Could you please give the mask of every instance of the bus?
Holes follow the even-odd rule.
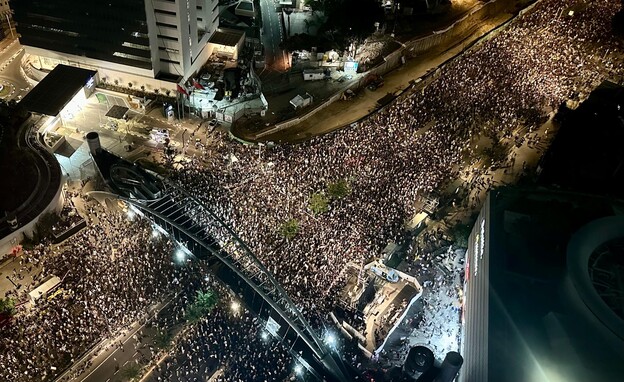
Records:
[[[35,305],[37,301],[42,297],[46,297],[52,292],[59,286],[61,282],[60,278],[54,275],[48,275],[43,281],[40,285],[29,293],[30,300],[31,304]]]

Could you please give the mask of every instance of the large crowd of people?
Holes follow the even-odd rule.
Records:
[[[244,310],[233,311],[224,300],[208,314],[194,325],[177,341],[171,352],[171,356],[161,363],[151,375],[150,380],[155,382],[168,381],[195,382],[204,381],[206,376],[215,375],[214,382],[283,381],[293,374],[294,364],[292,358],[281,343],[272,337],[248,311]]]
[[[306,312],[327,312],[335,301],[336,293],[344,284],[346,266],[350,263],[359,267],[380,254],[387,242],[401,238],[404,222],[416,212],[415,202],[420,197],[433,195],[461,173],[471,158],[479,156],[477,143],[484,136],[494,142],[517,141],[519,132],[532,132],[547,120],[550,113],[567,100],[580,100],[602,81],[622,73],[622,58],[612,53],[621,44],[610,32],[611,19],[620,5],[617,0],[593,2],[577,13],[562,12],[576,2],[569,0],[542,0],[530,11],[494,36],[450,62],[426,88],[409,92],[387,107],[358,125],[300,144],[254,149],[234,143],[223,142],[209,162],[190,161],[172,177],[206,203],[237,232],[295,300]],[[328,212],[316,215],[308,207],[311,194],[325,191],[329,183],[347,180],[352,192],[344,198],[331,201]],[[291,240],[280,235],[280,227],[291,218],[298,222],[299,232]]]
[[[51,380],[54,376],[76,360],[78,356],[104,338],[110,337],[144,315],[148,307],[163,300],[165,296],[175,290],[181,282],[187,283],[191,277],[199,277],[187,267],[177,267],[172,261],[172,242],[161,236],[155,237],[150,223],[146,220],[137,218],[131,221],[123,214],[109,211],[97,204],[90,203],[89,207],[92,224],[57,247],[42,242],[31,250],[25,250],[20,259],[28,269],[39,269],[30,285],[24,285],[7,295],[22,303],[29,300],[27,293],[39,285],[46,276],[57,275],[62,281],[58,289],[47,296],[42,296],[28,308],[21,310],[13,323],[4,328],[0,337],[0,381],[16,381]]]
[[[331,310],[347,278],[348,264],[359,268],[379,255],[388,242],[402,238],[404,223],[417,212],[417,199],[434,196],[479,156],[478,143],[483,136],[494,142],[523,139],[517,131],[535,131],[565,100],[581,100],[601,81],[624,73],[619,41],[610,32],[611,19],[621,5],[618,0],[593,1],[576,13],[561,13],[576,2],[572,0],[542,0],[529,12],[491,38],[447,64],[427,87],[405,93],[398,100],[359,124],[300,144],[254,149],[223,140],[207,161],[193,160],[176,169],[171,179],[200,199],[234,230],[273,274],[308,318],[316,322]],[[178,267],[172,260],[173,244],[165,238],[155,237],[150,223],[138,217],[134,220],[89,204],[89,226],[52,251],[45,243],[25,252],[26,265],[41,267],[40,275],[29,285],[9,295],[20,300],[48,274],[62,277],[62,289],[49,298],[40,298],[28,312],[19,313],[16,323],[5,328],[0,339],[0,380],[15,381],[49,380],[102,338],[109,336],[142,316],[148,307],[164,299],[167,293],[202,276],[191,267]],[[195,381],[206,371],[222,367],[221,381],[274,381],[292,377],[292,357],[276,342],[266,339],[258,322],[243,310],[236,316],[221,304],[174,343],[174,354],[158,367],[153,380]],[[347,181],[350,192],[342,198],[329,198],[329,211],[316,214],[308,207],[312,193],[327,193],[328,184]],[[295,219],[299,230],[292,239],[280,233],[284,222]],[[429,318],[424,324],[441,331]]]

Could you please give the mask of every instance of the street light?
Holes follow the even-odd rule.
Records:
[[[333,347],[334,346],[336,345],[336,338],[334,334],[330,332],[328,332],[325,336],[325,343]]]
[[[176,260],[180,261],[178,262],[182,262],[184,261],[186,256],[185,255],[184,251],[180,250],[182,249],[177,249],[175,253]]]
[[[236,301],[232,301],[231,305],[231,309],[236,315],[240,310],[240,304]]]
[[[295,365],[294,370],[295,374],[300,376],[301,375],[303,374],[303,368],[300,364],[296,364],[298,365]]]

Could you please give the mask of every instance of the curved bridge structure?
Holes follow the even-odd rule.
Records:
[[[271,332],[289,346],[291,351],[295,350],[301,357],[300,362],[312,373],[327,380],[346,382],[351,380],[349,373],[340,359],[319,337],[284,290],[236,233],[204,204],[184,190],[170,183],[165,181],[165,189],[159,198],[151,200],[139,199],[126,196],[116,196],[140,210],[190,250],[198,258],[218,260],[218,269],[217,276],[227,283],[244,301],[248,308],[264,321]]]

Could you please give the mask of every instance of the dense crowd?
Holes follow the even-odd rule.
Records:
[[[205,202],[236,231],[304,310],[326,312],[334,303],[336,292],[344,285],[346,265],[352,263],[358,267],[380,254],[387,242],[401,238],[404,222],[416,212],[415,202],[421,197],[433,196],[479,157],[479,143],[522,140],[546,121],[550,113],[568,99],[580,100],[603,80],[623,73],[620,55],[605,53],[617,51],[620,44],[610,32],[611,19],[620,6],[617,0],[594,2],[572,16],[560,13],[576,2],[571,0],[542,0],[532,10],[493,37],[449,63],[427,87],[402,95],[397,101],[358,125],[296,145],[283,145],[258,151],[236,144],[223,142],[209,164],[192,161],[177,171],[173,178]],[[331,201],[329,212],[315,216],[308,207],[310,196],[326,189],[328,183],[347,180],[352,192],[345,198]],[[290,240],[280,235],[280,227],[290,219],[296,219],[300,227],[297,236]],[[491,188],[493,181],[483,185]]]
[[[151,381],[203,381],[207,375],[215,375],[215,382],[285,381],[293,371],[293,360],[280,342],[271,337],[248,311],[232,311],[225,303],[220,303],[210,314],[194,325],[176,343],[169,358],[161,364],[151,376]]]
[[[154,237],[151,225],[144,219],[127,220],[126,215],[107,211],[97,204],[90,204],[91,219],[95,222],[54,249],[45,242],[30,250],[25,250],[20,259],[29,270],[39,269],[30,285],[25,285],[8,295],[19,301],[29,301],[26,293],[39,285],[46,276],[55,275],[62,279],[59,289],[50,295],[39,298],[30,309],[23,310],[11,325],[4,328],[0,340],[0,381],[21,381],[48,380],[74,361],[85,351],[103,338],[113,335],[144,315],[148,307],[163,300],[165,294],[175,289],[177,284],[194,276],[186,267],[175,267],[171,260],[172,243],[161,237]]]
[[[492,142],[523,139],[517,131],[533,131],[545,121],[549,113],[568,99],[580,100],[604,79],[624,74],[621,57],[617,55],[620,45],[610,34],[611,19],[621,4],[616,0],[594,1],[572,16],[561,14],[561,10],[576,3],[572,0],[543,0],[531,11],[492,38],[449,63],[424,90],[411,91],[375,115],[353,127],[297,145],[283,145],[256,151],[244,146],[222,141],[207,163],[194,160],[180,167],[171,178],[202,200],[237,232],[306,314],[315,320],[330,310],[346,280],[347,264],[358,268],[379,255],[388,241],[402,238],[404,222],[417,212],[416,200],[434,195],[478,157],[478,143],[485,137]],[[63,279],[61,291],[48,298],[41,298],[30,311],[19,313],[15,324],[6,327],[0,340],[0,380],[21,381],[49,379],[93,344],[138,319],[148,307],[165,299],[165,293],[198,276],[192,267],[178,267],[171,261],[172,245],[166,238],[154,237],[152,227],[143,219],[130,220],[90,204],[90,225],[52,252],[45,243],[26,253],[23,259],[42,270],[32,283],[13,293],[20,301],[44,276],[55,274]],[[237,317],[220,305],[175,343],[173,357],[160,366],[153,379],[196,381],[206,370],[223,366],[222,381],[282,380],[291,375],[292,359],[277,342],[265,339],[258,323],[247,313],[241,311]],[[351,192],[343,198],[332,200],[327,212],[316,215],[308,207],[310,196],[339,181],[347,181]],[[279,229],[289,219],[297,220],[299,230],[294,238],[284,238]],[[442,333],[431,315],[422,324],[453,339],[456,333]]]

